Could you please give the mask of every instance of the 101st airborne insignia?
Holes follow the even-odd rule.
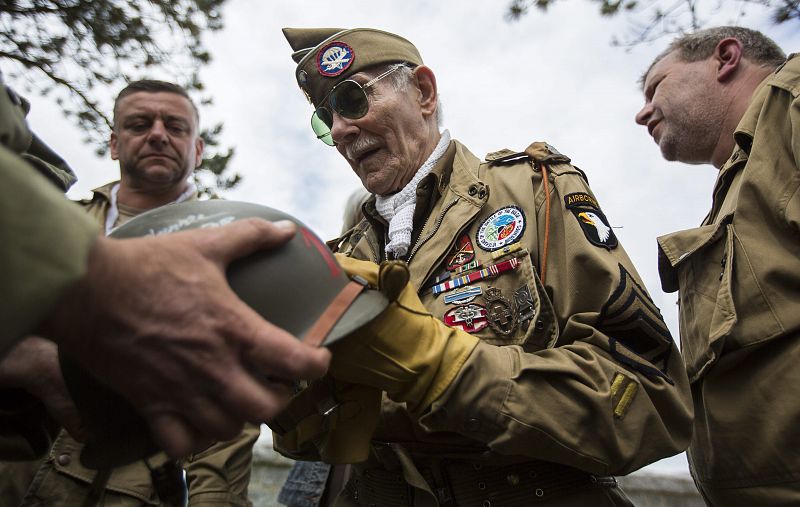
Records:
[[[517,321],[517,317],[513,303],[512,303],[502,295],[501,289],[489,286],[485,291],[484,298],[487,301],[486,310],[487,319],[491,328],[498,333],[504,336],[510,335],[516,327]]]

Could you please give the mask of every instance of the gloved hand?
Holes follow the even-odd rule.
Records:
[[[442,394],[451,383],[478,342],[477,338],[465,332],[451,328],[430,314],[422,304],[409,280],[407,265],[399,261],[386,261],[379,266],[371,262],[357,260],[338,254],[335,259],[350,276],[359,275],[387,296],[390,302],[386,310],[369,324],[331,345],[332,358],[329,373],[334,379],[374,387],[386,392],[393,401],[405,402],[412,413],[422,413]]]
[[[275,450],[290,458],[318,460],[333,464],[356,463],[366,460],[369,453],[371,438],[378,423],[382,392],[376,388],[339,381],[327,376],[310,383],[309,387],[297,394],[282,413],[275,420],[288,431],[278,431],[274,421],[270,424],[273,428],[273,439]]]

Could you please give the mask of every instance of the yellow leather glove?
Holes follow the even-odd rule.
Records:
[[[371,262],[357,260],[336,254],[336,260],[349,275],[359,275],[388,297],[390,304],[384,312],[367,325],[330,346],[333,355],[328,373],[338,380],[375,387],[384,391],[395,401],[405,402],[413,413],[423,413],[449,386],[478,342],[477,338],[465,332],[451,328],[430,314],[418,298],[415,287],[409,283],[409,273],[405,262],[387,261],[379,266]]]
[[[366,460],[369,454],[371,439],[379,419],[382,392],[373,387],[338,381],[328,376],[315,381],[295,396],[284,411],[270,424],[273,428],[273,440],[275,451],[294,459],[317,460],[335,464],[356,463]],[[276,421],[285,427],[285,432],[276,430]]]

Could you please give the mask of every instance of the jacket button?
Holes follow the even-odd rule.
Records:
[[[468,190],[468,192],[470,196],[474,196],[478,193],[478,189],[476,185],[471,185]]]
[[[481,425],[479,420],[474,418],[472,418],[467,421],[465,426],[468,431],[477,431],[480,427]]]
[[[62,466],[66,466],[70,464],[71,460],[71,458],[69,454],[62,454],[58,456],[57,460],[58,464]]]
[[[541,330],[544,328],[544,325],[542,321],[540,320],[538,320],[535,325],[536,327],[536,329]]]

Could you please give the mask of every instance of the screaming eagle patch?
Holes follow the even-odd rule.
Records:
[[[584,193],[572,193],[564,196],[565,207],[571,211],[576,218],[580,226],[589,242],[597,246],[611,250],[618,246],[618,241],[605,215],[600,211],[599,206],[595,198],[588,194]]]
[[[476,234],[476,239],[479,247],[484,250],[490,252],[500,249],[519,240],[525,228],[525,217],[521,209],[516,206],[507,206],[496,211],[481,224]]]

